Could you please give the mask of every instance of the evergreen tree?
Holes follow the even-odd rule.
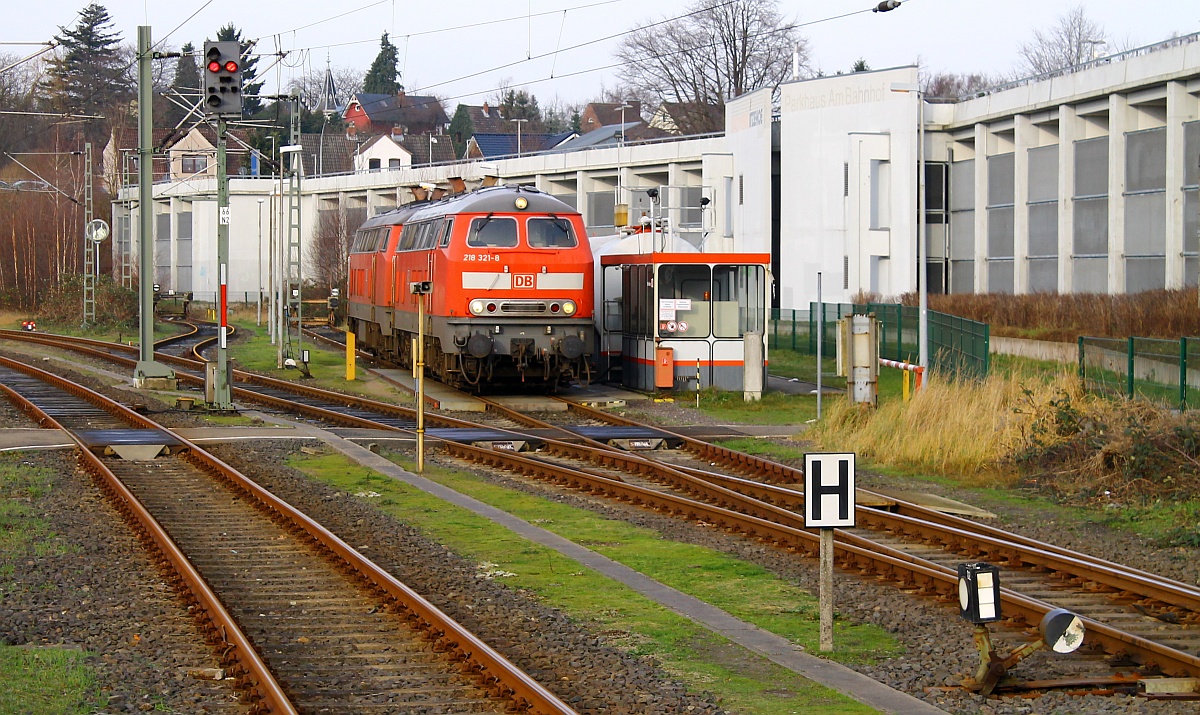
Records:
[[[175,103],[195,104],[199,100],[201,81],[196,56],[196,50],[193,44],[188,41],[180,50],[181,55],[177,60],[174,77],[170,88],[176,96],[167,103],[166,120],[172,128],[181,121],[187,114],[187,110]]]
[[[398,48],[388,40],[388,33],[384,32],[381,39],[380,51],[368,70],[363,82],[363,93],[378,94],[394,95],[403,89],[398,80]]]
[[[467,143],[474,133],[474,128],[467,105],[459,104],[451,121],[449,129],[450,136],[455,152],[456,158],[464,155]]]
[[[75,27],[69,30],[60,26],[62,34],[55,37],[61,49],[47,64],[46,78],[41,85],[51,109],[58,111],[93,114],[110,112],[136,95],[126,65],[121,59],[120,34],[110,30],[113,23],[107,10],[100,4],[93,2],[84,8]]]
[[[258,96],[264,82],[252,82],[256,76],[255,67],[259,58],[248,55],[252,45],[243,41],[241,30],[237,28],[231,22],[217,30],[217,41],[238,41],[241,47],[242,67],[243,114],[250,115],[257,114],[263,106]]]
[[[852,72],[854,73],[870,71],[870,67],[865,60],[866,59],[860,58],[852,64]]]
[[[503,112],[504,118],[508,120],[521,119],[528,120],[525,131],[543,131],[543,117],[536,97],[524,89],[516,90],[510,88],[502,91],[499,98],[499,105]]]

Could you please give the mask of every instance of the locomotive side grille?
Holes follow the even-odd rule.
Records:
[[[539,301],[531,301],[512,300],[500,302],[500,312],[514,314],[542,314],[547,312],[547,306],[545,302]]]

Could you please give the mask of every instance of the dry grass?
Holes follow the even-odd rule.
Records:
[[[1140,400],[1115,400],[1084,394],[1076,376],[1065,368],[1056,374],[994,373],[983,381],[935,379],[907,404],[892,398],[874,410],[853,408],[845,400],[834,400],[823,421],[807,434],[826,450],[854,452],[873,465],[946,478],[967,486],[1024,486],[1065,502],[1077,504],[1145,504],[1194,499],[1200,496],[1200,413],[1175,414]]]
[[[1127,295],[1077,294],[1060,295],[1043,293],[1021,295],[977,294],[929,295],[930,309],[989,323],[992,335],[1022,337],[1073,342],[1078,336],[1123,337],[1133,336],[1167,338],[1200,335],[1200,311],[1195,287],[1183,290],[1160,290]],[[907,294],[901,297],[905,304],[916,305],[916,294]]]
[[[1013,483],[1019,477],[1010,456],[1025,443],[1036,416],[1029,408],[1030,400],[1044,404],[1065,390],[1077,392],[1077,380],[1065,370],[1051,379],[995,374],[982,381],[934,379],[907,403],[895,399],[883,402],[877,410],[866,410],[853,407],[843,400],[835,401],[821,423],[807,435],[819,441],[825,449],[854,452],[876,464],[953,478],[965,484],[988,485]]]

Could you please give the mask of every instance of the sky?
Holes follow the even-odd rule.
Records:
[[[153,40],[175,49],[189,40],[198,46],[224,24],[233,22],[247,38],[259,38],[259,54],[286,52],[284,57],[262,57],[256,67],[268,91],[307,71],[323,71],[326,63],[365,71],[379,51],[381,34],[386,31],[399,49],[403,85],[411,94],[434,94],[447,98],[449,108],[460,102],[479,104],[505,85],[531,90],[542,106],[585,102],[620,83],[620,67],[613,68],[617,34],[684,12],[692,0],[520,0],[455,0],[447,5],[377,0],[109,0],[103,2],[125,42],[135,44],[139,25],[151,25]],[[909,0],[889,13],[859,12],[874,7],[870,0],[781,0],[781,11],[801,24],[815,66],[828,75],[847,70],[861,57],[873,70],[917,63],[934,72],[1009,74],[1016,68],[1018,47],[1077,3],[1073,0]],[[1086,12],[1120,45],[1137,48],[1178,34],[1200,33],[1200,4],[1192,0],[1086,0]],[[36,11],[8,12],[0,29],[0,52],[25,56],[37,48],[12,43],[45,41],[75,24],[85,0],[37,0]]]

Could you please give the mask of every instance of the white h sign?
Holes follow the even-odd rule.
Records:
[[[805,525],[809,528],[855,527],[855,453],[830,453],[826,454],[805,454]]]

